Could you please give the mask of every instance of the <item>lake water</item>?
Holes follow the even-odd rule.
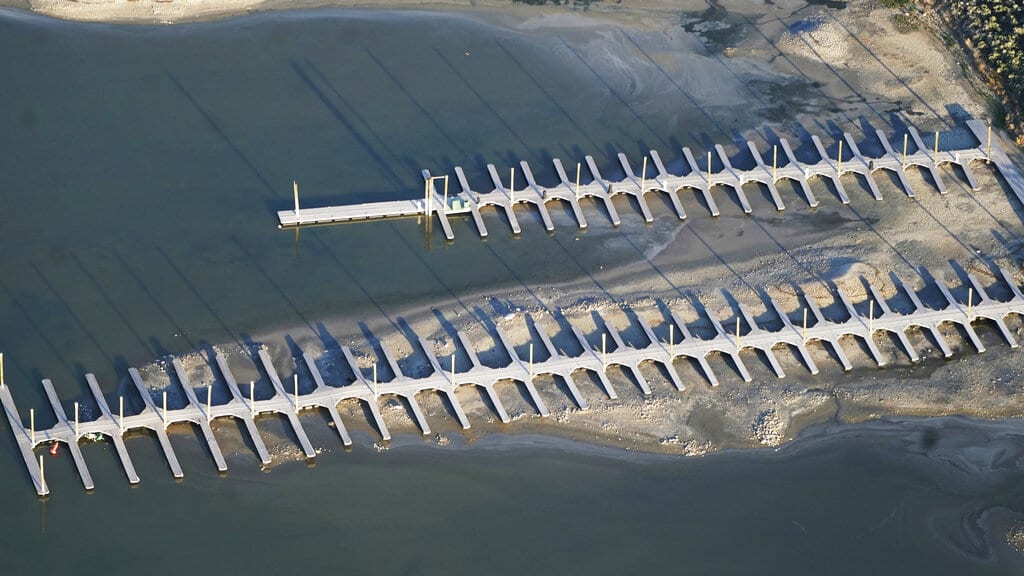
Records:
[[[539,287],[635,259],[635,251],[599,251],[601,237],[619,233],[592,216],[592,231],[567,250],[577,231],[562,227],[552,240],[536,228],[520,240],[499,232],[481,244],[468,223],[458,223],[454,245],[427,238],[415,220],[305,230],[297,250],[292,234],[276,230],[274,211],[290,207],[293,178],[309,203],[413,197],[420,188],[419,169],[443,172],[460,163],[474,182],[484,182],[487,161],[505,167],[522,158],[545,168],[553,155],[569,164],[590,152],[612,176],[615,150],[632,154],[729,138],[731,111],[696,108],[686,93],[623,85],[579,36],[515,32],[456,15],[327,11],[260,15],[225,22],[167,28],[66,24],[0,11],[0,183],[0,348],[7,354],[6,377],[23,410],[47,405],[37,381],[51,377],[64,401],[87,400],[82,373],[95,372],[108,393],[123,385],[128,366],[285,327],[313,330],[315,321],[341,315],[388,315],[408,306],[516,285]],[[2,423],[0,555],[6,573],[160,573],[329,569],[359,573],[629,573],[638,572],[818,574],[835,573],[1007,574],[1016,565],[997,532],[1024,503],[1014,441],[1002,439],[1003,453],[987,451],[1000,432],[975,424],[863,429],[774,453],[734,453],[696,460],[639,456],[548,439],[491,437],[470,448],[432,448],[404,438],[379,455],[362,436],[351,454],[324,453],[313,470],[296,463],[261,474],[251,456],[232,458],[229,478],[218,478],[195,437],[174,436],[187,480],[175,484],[151,438],[131,439],[130,450],[144,483],[130,489],[109,446],[88,446],[85,452],[98,489],[85,496],[67,457],[47,461],[52,496],[44,504],[35,499],[6,424]],[[978,454],[996,454],[975,467]],[[39,409],[41,427],[53,419]],[[711,58],[694,66],[721,66]]]

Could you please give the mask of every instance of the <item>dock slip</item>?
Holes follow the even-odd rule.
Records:
[[[583,162],[576,165],[575,178],[571,179],[558,158],[552,160],[560,182],[550,189],[538,185],[528,164],[523,160],[518,167],[525,183],[517,189],[516,166],[510,169],[506,185],[493,164],[487,166],[493,188],[483,192],[472,189],[461,167],[454,167],[459,191],[450,190],[448,175],[436,176],[423,169],[424,189],[420,199],[313,208],[300,207],[296,185],[293,210],[278,211],[279,228],[397,217],[422,216],[431,221],[436,216],[448,241],[455,237],[447,217],[469,213],[481,237],[489,235],[480,211],[488,205],[504,213],[514,234],[522,232],[514,208],[521,203],[535,207],[547,231],[555,229],[546,206],[551,201],[567,202],[581,230],[588,224],[578,201],[590,197],[602,203],[613,226],[621,222],[612,200],[617,194],[632,197],[646,222],[654,220],[645,194],[655,192],[666,194],[680,220],[688,217],[678,193],[687,187],[699,192],[711,217],[721,214],[712,191],[717,185],[731,188],[740,206],[748,215],[753,210],[742,187],[750,182],[765,185],[777,211],[786,207],[775,186],[782,179],[798,183],[808,207],[816,207],[819,203],[807,182],[814,177],[830,179],[842,204],[851,202],[840,177],[847,174],[861,174],[873,199],[883,200],[872,174],[880,169],[894,172],[907,196],[916,196],[905,175],[912,166],[928,172],[940,195],[948,193],[939,168],[943,164],[959,165],[970,188],[980,189],[969,165],[974,161],[993,163],[1017,198],[1024,204],[1024,178],[992,136],[992,128],[977,119],[966,122],[979,144],[968,148],[940,150],[938,132],[934,133],[934,144],[930,149],[915,128],[909,127],[902,139],[902,152],[897,152],[885,134],[877,130],[875,135],[884,152],[880,157],[865,157],[849,132],[836,142],[834,153],[828,152],[817,135],[810,137],[819,158],[814,164],[800,163],[786,138],[771,148],[770,164],[752,141],[746,143],[755,166],[749,170],[735,169],[723,146],[717,145],[699,161],[688,147],[682,150],[688,171],[683,174],[669,173],[656,150],[644,157],[638,174],[624,153],[617,156],[625,177],[618,181],[604,180],[592,156],[585,157],[589,181],[581,182]]]
[[[497,385],[520,386],[541,417],[550,414],[535,380],[540,375],[559,376],[577,408],[586,410],[589,403],[573,380],[579,370],[593,372],[608,399],[618,398],[606,370],[615,365],[630,373],[645,396],[653,392],[640,367],[649,362],[660,364],[677,391],[687,389],[673,363],[680,358],[692,359],[712,387],[719,383],[707,360],[712,353],[727,356],[744,382],[753,380],[744,360],[760,353],[778,378],[786,376],[775,352],[780,345],[794,350],[810,374],[819,370],[806,344],[815,341],[826,343],[845,371],[853,368],[842,347],[846,335],[860,339],[874,362],[881,366],[888,362],[874,341],[880,332],[892,334],[912,363],[920,360],[907,335],[911,327],[928,332],[944,357],[954,355],[940,327],[953,324],[979,353],[985,349],[973,326],[982,319],[993,324],[1013,349],[1019,345],[1004,320],[1009,314],[1024,315],[1024,294],[1008,272],[998,271],[1012,296],[1007,300],[995,300],[973,274],[955,292],[940,280],[935,282],[946,304],[939,308],[927,308],[913,289],[899,281],[913,311],[897,314],[874,286],[867,284],[868,299],[855,305],[840,288],[834,293],[843,318],[825,318],[815,300],[803,295],[804,306],[788,312],[772,298],[765,302],[773,329],[758,323],[745,305],[736,304],[733,318],[723,320],[706,310],[706,319],[714,332],[709,339],[696,337],[675,311],[669,311],[655,328],[637,314],[646,344],[628,344],[611,324],[598,317],[598,333],[588,336],[574,326],[566,327],[566,338],[578,345],[578,354],[558,349],[540,323],[527,322],[531,341],[516,348],[499,325],[489,336],[508,359],[495,367],[483,364],[465,334],[458,332],[454,344],[468,360],[459,366],[454,353],[449,359],[438,359],[431,343],[420,337],[416,343],[432,369],[426,376],[407,376],[385,343],[375,344],[394,377],[379,383],[375,364],[369,377],[346,346],[340,351],[354,378],[322,374],[310,354],[295,359],[295,373],[282,380],[268,353],[260,347],[253,360],[272,385],[272,394],[257,398],[252,384],[242,391],[223,356],[217,351],[212,371],[221,377],[195,390],[180,360],[172,360],[170,372],[187,397],[184,407],[168,408],[167,389],[149,389],[135,368],[127,370],[142,403],[141,411],[126,415],[124,396],[118,398],[116,415],[92,374],[84,375],[100,416],[90,421],[81,421],[78,401],[70,418],[48,379],[41,381],[58,422],[48,429],[35,429],[35,410],[30,410],[28,426],[16,406],[10,385],[4,384],[0,359],[0,400],[34,488],[40,496],[50,492],[35,449],[58,442],[67,444],[85,490],[94,489],[80,440],[99,434],[110,438],[130,483],[140,482],[125,444],[125,435],[135,429],[155,431],[172,475],[182,477],[182,469],[167,436],[167,427],[180,422],[197,425],[219,472],[228,470],[211,423],[220,418],[240,419],[260,462],[272,462],[255,422],[261,414],[277,414],[286,417],[306,458],[316,457],[316,451],[305,432],[299,416],[306,409],[323,409],[329,414],[343,445],[353,443],[336,407],[341,401],[354,399],[364,404],[383,440],[391,439],[379,406],[382,398],[403,398],[422,434],[430,434],[430,425],[416,398],[422,392],[441,394],[448,402],[463,429],[471,424],[455,392],[462,386],[477,386],[486,394],[497,417],[505,423],[512,421],[496,390]],[[228,387],[230,400],[213,404],[213,385]],[[305,392],[300,393],[300,367],[304,365]],[[556,384],[546,394],[562,394]]]

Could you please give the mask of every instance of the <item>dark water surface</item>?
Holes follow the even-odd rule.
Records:
[[[52,473],[54,494],[45,504],[30,497],[19,474],[0,475],[5,513],[0,535],[6,574],[55,573],[151,574],[326,571],[363,574],[598,574],[653,573],[716,574],[1013,574],[1024,566],[1005,543],[1005,529],[1024,507],[1024,477],[1017,460],[1023,455],[1020,431],[1008,433],[994,426],[953,421],[942,424],[880,425],[851,429],[775,452],[723,454],[702,459],[639,456],[548,439],[492,437],[470,449],[424,447],[418,440],[402,441],[388,452],[376,453],[361,441],[349,455],[324,454],[313,470],[297,463],[260,474],[249,456],[235,460],[229,478],[218,478],[191,438],[178,443],[187,462],[186,481],[176,484],[161,466],[154,441],[132,442],[145,483],[131,489],[122,479],[114,454],[89,449],[99,489],[89,497],[81,494],[66,458]]]
[[[221,23],[165,28],[64,24],[0,11],[0,349],[7,353],[6,377],[23,409],[38,407],[40,426],[52,422],[37,380],[51,377],[64,400],[85,399],[83,372],[96,372],[108,393],[125,382],[125,367],[290,325],[312,330],[319,319],[345,314],[386,315],[401,307],[512,285],[541,286],[621,263],[636,252],[597,250],[601,236],[613,233],[597,212],[587,212],[592,228],[579,243],[569,226],[549,238],[532,222],[517,241],[495,217],[489,242],[480,243],[469,223],[456,223],[456,243],[428,242],[416,220],[306,230],[296,251],[292,235],[275,230],[274,212],[289,206],[293,178],[310,202],[406,198],[419,188],[421,167],[440,172],[460,163],[475,182],[485,182],[485,164],[529,160],[544,183],[552,155],[570,163],[591,152],[611,176],[615,151],[676,150],[705,136],[726,138],[680,91],[661,92],[651,108],[561,37],[514,33],[458,16],[337,12],[260,15]],[[48,460],[49,501],[35,500],[5,421],[0,424],[0,573],[141,574],[332,570],[347,573],[538,573],[1008,574],[1015,568],[995,530],[1024,505],[1016,435],[992,442],[1000,433],[971,423],[940,432],[871,429],[806,444],[783,455],[739,453],[698,460],[633,456],[550,440],[489,438],[471,450],[428,448],[407,439],[379,455],[363,437],[351,454],[323,454],[314,470],[295,463],[261,474],[250,454],[231,458],[229,479],[219,478],[194,436],[174,436],[187,480],[174,483],[152,438],[132,438],[128,445],[144,483],[130,489],[108,444],[84,447],[98,490],[85,496],[67,455]]]

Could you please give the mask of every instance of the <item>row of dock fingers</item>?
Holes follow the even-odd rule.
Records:
[[[776,209],[782,211],[786,207],[776,187],[779,180],[790,180],[798,184],[809,207],[820,205],[809,184],[809,179],[816,176],[830,180],[842,204],[850,204],[850,198],[840,178],[845,174],[858,174],[863,178],[873,198],[880,201],[883,197],[872,175],[876,170],[889,170],[896,175],[907,196],[916,196],[905,173],[912,166],[927,170],[940,194],[948,192],[938,169],[943,164],[959,165],[972,191],[981,188],[969,165],[974,160],[993,161],[1017,197],[1024,203],[1024,180],[1000,148],[992,145],[990,128],[973,119],[967,125],[982,144],[976,147],[939,151],[937,132],[935,149],[927,148],[919,132],[911,126],[905,135],[902,156],[895,151],[885,134],[876,129],[876,135],[885,153],[876,158],[865,157],[851,134],[844,132],[835,155],[829,153],[818,136],[811,136],[811,142],[821,158],[814,164],[800,163],[785,137],[771,149],[771,166],[753,142],[746,143],[756,167],[748,170],[735,168],[722,145],[713,146],[721,168],[713,171],[712,151],[708,152],[705,168],[701,167],[689,147],[681,150],[689,172],[681,175],[670,173],[656,150],[650,150],[649,157],[655,169],[648,170],[648,156],[644,157],[639,176],[624,153],[616,155],[626,177],[616,182],[605,180],[591,155],[584,158],[590,174],[589,182],[581,182],[582,163],[576,166],[575,180],[570,179],[561,160],[552,159],[560,183],[546,188],[538,185],[528,164],[524,160],[518,164],[527,184],[517,191],[515,166],[510,169],[508,183],[504,183],[493,163],[486,166],[494,189],[484,192],[473,190],[460,166],[453,168],[461,191],[449,198],[437,190],[439,177],[423,170],[432,212],[438,215],[448,239],[455,237],[446,216],[469,212],[482,238],[489,234],[479,210],[490,205],[503,211],[513,232],[518,235],[522,230],[514,209],[518,204],[530,204],[536,208],[546,230],[553,231],[554,224],[546,206],[548,202],[558,200],[568,203],[580,229],[587,228],[587,222],[579,203],[582,198],[592,198],[602,203],[612,224],[618,226],[622,221],[611,199],[620,193],[632,197],[646,222],[652,222],[654,217],[646,199],[646,193],[654,191],[666,194],[679,218],[688,217],[677,193],[688,187],[699,191],[710,214],[715,217],[721,214],[711,188],[721,185],[732,189],[743,211],[750,215],[752,208],[743,186],[755,182],[764,185]],[[907,152],[909,140],[914,142],[916,150]],[[787,161],[779,166],[779,149]]]
[[[651,362],[659,364],[676,390],[686,390],[674,363],[678,358],[691,358],[712,387],[720,384],[707,359],[713,354],[728,356],[742,380],[753,381],[740,352],[758,350],[779,379],[786,376],[774,350],[779,346],[792,347],[812,375],[819,371],[807,345],[814,340],[828,344],[845,371],[854,368],[840,343],[846,335],[862,339],[870,356],[880,367],[888,361],[875,342],[877,332],[892,333],[913,363],[920,359],[906,333],[914,326],[928,333],[946,358],[954,354],[940,328],[945,324],[958,325],[978,352],[986,350],[972,324],[981,318],[992,322],[1012,348],[1019,345],[1004,320],[1009,314],[1024,315],[1024,296],[1007,270],[998,271],[1012,294],[1008,300],[994,300],[972,273],[960,289],[967,297],[958,299],[941,279],[934,282],[946,303],[942,308],[927,308],[913,289],[896,280],[910,302],[910,312],[897,314],[874,286],[866,282],[868,298],[857,307],[842,289],[834,290],[844,318],[826,318],[813,298],[804,295],[803,319],[796,321],[771,297],[769,314],[776,317],[774,330],[763,327],[743,304],[736,304],[735,330],[709,310],[702,311],[713,332],[708,338],[695,337],[676,311],[669,311],[657,334],[645,318],[634,315],[647,343],[629,345],[614,326],[598,316],[599,348],[577,327],[568,323],[566,337],[578,353],[558,349],[542,325],[527,317],[529,342],[516,347],[501,326],[495,326],[491,337],[509,361],[497,367],[483,364],[468,337],[459,331],[450,361],[442,362],[428,342],[419,337],[416,344],[430,366],[427,375],[407,376],[387,344],[377,341],[372,344],[391,376],[382,382],[375,363],[370,370],[361,367],[350,348],[341,346],[341,355],[354,377],[329,386],[311,355],[303,352],[302,359],[313,383],[312,389],[300,391],[298,370],[293,374],[291,391],[282,381],[267,350],[257,349],[254,360],[273,390],[269,397],[257,399],[253,382],[244,394],[224,356],[217,351],[212,368],[229,390],[229,400],[213,404],[213,383],[205,387],[206,399],[200,399],[181,361],[175,358],[170,365],[187,401],[183,407],[168,408],[168,388],[160,391],[160,405],[135,368],[127,372],[144,406],[139,412],[126,416],[124,395],[119,398],[117,415],[110,407],[94,375],[84,377],[100,416],[82,422],[77,401],[70,418],[48,379],[41,382],[57,421],[50,429],[36,430],[34,410],[30,411],[30,426],[26,428],[7,385],[0,385],[0,400],[38,494],[48,494],[41,465],[35,459],[34,448],[54,442],[66,443],[85,489],[95,487],[78,442],[81,438],[98,434],[110,437],[130,483],[140,482],[122,437],[131,430],[148,429],[155,433],[174,477],[184,476],[166,431],[170,425],[189,422],[199,427],[219,472],[228,468],[210,422],[227,416],[241,420],[260,461],[266,466],[272,459],[255,423],[258,415],[268,413],[282,414],[288,421],[306,458],[317,454],[299,419],[301,410],[318,407],[327,411],[345,447],[353,443],[336,406],[352,398],[365,404],[383,440],[392,437],[379,408],[380,397],[400,397],[424,435],[432,432],[416,395],[429,390],[441,395],[464,430],[471,425],[455,391],[465,385],[481,387],[498,418],[504,423],[512,420],[495,387],[502,382],[519,382],[540,416],[551,414],[534,380],[541,375],[561,378],[578,409],[588,410],[588,402],[573,378],[581,370],[591,373],[608,399],[619,398],[607,373],[612,365],[629,372],[644,396],[653,392],[640,367]],[[469,363],[457,366],[459,348]]]

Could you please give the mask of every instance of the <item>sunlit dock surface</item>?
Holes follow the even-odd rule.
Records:
[[[184,407],[167,409],[167,391],[148,390],[136,368],[129,369],[128,374],[144,404],[142,411],[126,415],[124,397],[118,398],[116,413],[109,405],[92,373],[85,376],[101,416],[91,421],[80,421],[77,401],[70,417],[49,380],[41,381],[57,420],[53,427],[36,430],[33,409],[27,426],[13,399],[12,386],[0,384],[0,400],[36,492],[43,496],[50,492],[34,449],[57,442],[67,444],[86,491],[95,487],[78,443],[84,437],[99,434],[111,438],[128,480],[140,482],[124,441],[125,434],[138,428],[155,431],[172,475],[180,478],[184,474],[167,436],[167,427],[179,423],[198,424],[218,471],[228,470],[210,423],[217,418],[235,418],[243,422],[259,460],[266,465],[271,459],[255,423],[257,415],[271,413],[287,418],[307,459],[317,456],[298,418],[302,409],[326,409],[344,446],[353,443],[336,407],[340,401],[354,399],[364,403],[383,441],[391,438],[379,408],[382,397],[404,398],[422,434],[431,434],[430,426],[416,399],[421,392],[435,392],[447,399],[461,427],[470,428],[470,422],[455,393],[458,386],[479,386],[486,394],[499,420],[509,423],[510,417],[496,391],[496,385],[523,385],[537,412],[544,417],[550,414],[534,383],[538,375],[560,376],[578,409],[585,410],[589,404],[572,377],[580,369],[595,374],[607,398],[618,398],[606,370],[614,365],[630,372],[644,394],[653,392],[639,367],[646,362],[659,363],[679,392],[687,388],[673,365],[678,358],[692,358],[712,387],[719,383],[707,360],[710,354],[728,355],[743,381],[752,381],[740,352],[759,351],[778,378],[786,376],[773,350],[782,345],[794,349],[811,375],[819,371],[806,345],[814,340],[828,344],[845,371],[854,368],[840,344],[844,336],[858,337],[879,367],[887,362],[874,340],[882,332],[894,335],[912,363],[920,360],[906,333],[913,327],[929,333],[945,358],[954,354],[939,328],[945,324],[956,325],[979,353],[985,349],[973,326],[978,321],[992,322],[1013,349],[1019,345],[1004,321],[1009,314],[1024,315],[1024,295],[1007,270],[997,272],[1012,296],[1006,300],[996,300],[973,274],[954,291],[941,280],[934,281],[946,304],[936,309],[926,307],[912,288],[899,282],[913,309],[905,315],[895,312],[877,289],[865,280],[869,298],[856,304],[838,287],[834,296],[845,318],[826,319],[816,301],[804,295],[802,308],[788,312],[772,298],[767,303],[773,329],[760,324],[743,304],[735,304],[735,319],[723,320],[704,310],[714,336],[699,339],[675,311],[668,311],[656,328],[639,316],[635,317],[648,342],[637,347],[626,343],[610,322],[598,321],[598,332],[589,336],[570,324],[565,335],[578,343],[580,352],[574,355],[558,349],[540,323],[529,322],[531,342],[519,352],[499,325],[490,333],[497,347],[507,355],[508,362],[496,367],[483,364],[465,334],[458,332],[456,345],[468,359],[468,365],[457,366],[456,357],[438,358],[431,343],[419,337],[418,346],[432,368],[430,374],[418,377],[405,375],[387,345],[379,342],[379,350],[395,377],[387,382],[377,381],[376,368],[360,367],[348,346],[340,350],[355,379],[331,382],[321,374],[313,357],[306,353],[295,364],[304,364],[313,389],[300,394],[298,368],[290,381],[282,380],[264,348],[254,352],[260,369],[272,385],[271,397],[257,398],[252,385],[242,391],[222,354],[215,354],[215,371],[231,393],[228,402],[213,404],[213,382],[195,390],[179,360],[172,360],[172,370],[188,401]]]

